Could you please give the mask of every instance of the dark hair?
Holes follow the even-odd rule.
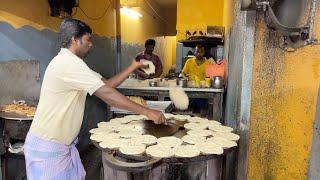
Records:
[[[69,47],[71,43],[72,37],[77,38],[81,37],[85,34],[87,33],[91,34],[92,32],[91,28],[85,23],[79,20],[75,19],[68,18],[63,20],[60,26],[59,35],[59,40],[61,44],[61,47],[66,48],[68,48]]]
[[[151,45],[155,46],[156,42],[154,39],[147,39],[145,42],[145,47],[149,45]]]
[[[204,48],[204,45],[202,44],[198,44],[195,46],[199,49],[200,48]]]

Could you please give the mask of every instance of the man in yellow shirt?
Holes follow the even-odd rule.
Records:
[[[209,60],[204,57],[205,53],[205,49],[203,45],[199,44],[195,47],[195,51],[194,53],[195,57],[193,57],[187,60],[181,73],[182,77],[187,77],[191,81],[198,81],[205,80],[206,76],[206,67],[211,64],[210,60]],[[208,103],[206,99],[190,99],[190,102],[189,107],[195,112],[199,111],[203,111],[207,109]]]
[[[204,57],[205,53],[205,49],[203,45],[199,44],[195,47],[195,51],[194,53],[195,57],[193,57],[187,60],[181,73],[183,77],[189,77],[189,80],[193,80],[193,81],[197,79],[200,80],[204,80],[206,76],[205,75],[206,66],[211,64],[211,62],[209,60]]]

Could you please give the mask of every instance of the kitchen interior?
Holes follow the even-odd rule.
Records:
[[[2,179],[27,179],[23,149],[23,144],[30,127],[39,100],[42,81],[47,67],[51,60],[59,51],[58,37],[59,26],[63,19],[70,17],[82,20],[92,27],[94,47],[88,57],[83,59],[89,67],[108,79],[128,67],[137,54],[145,50],[145,41],[150,38],[155,40],[154,52],[161,60],[163,71],[159,77],[142,79],[133,73],[116,89],[135,102],[164,113],[169,125],[156,125],[129,111],[109,106],[97,97],[88,95],[77,146],[86,174],[86,179],[293,179],[320,179],[319,159],[320,155],[318,96],[320,62],[318,38],[320,34],[320,23],[319,2],[315,0],[271,0],[202,0],[198,1],[186,0],[91,0],[61,1],[59,6],[55,6],[55,1],[31,0],[25,3],[17,0],[0,0],[0,105],[7,110],[0,113],[1,125],[0,149],[1,175]],[[103,140],[94,135],[116,121],[121,123],[116,126],[127,126],[136,123],[143,134],[155,136],[161,146],[159,139],[165,137],[175,137],[182,146],[196,146],[197,142],[190,142],[183,137],[191,134],[196,128],[186,125],[194,122],[204,132],[215,132],[197,139],[202,149],[210,138],[231,134],[228,143],[219,144],[223,151],[206,153],[202,150],[189,157],[186,148],[181,150],[183,155],[174,154],[161,158],[148,154],[148,147],[157,145],[147,143],[147,150],[141,154],[128,155],[117,148],[103,147]],[[196,56],[195,48],[200,43],[205,51],[205,58],[213,64],[221,60],[227,63],[222,73],[215,71],[213,66],[206,66],[204,79],[185,77],[181,75],[187,61]],[[173,92],[176,88],[187,96],[189,107],[179,108],[179,100]],[[15,107],[20,107],[24,114],[12,112]],[[201,123],[210,125],[200,127]]]

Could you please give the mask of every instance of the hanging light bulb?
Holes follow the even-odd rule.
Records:
[[[138,12],[130,8],[126,7],[123,7],[120,9],[121,13],[122,13],[126,15],[127,15],[132,18],[137,19],[143,17],[141,16],[143,15]]]

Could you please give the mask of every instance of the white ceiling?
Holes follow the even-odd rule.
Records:
[[[153,0],[163,8],[172,8],[177,6],[177,0]]]

